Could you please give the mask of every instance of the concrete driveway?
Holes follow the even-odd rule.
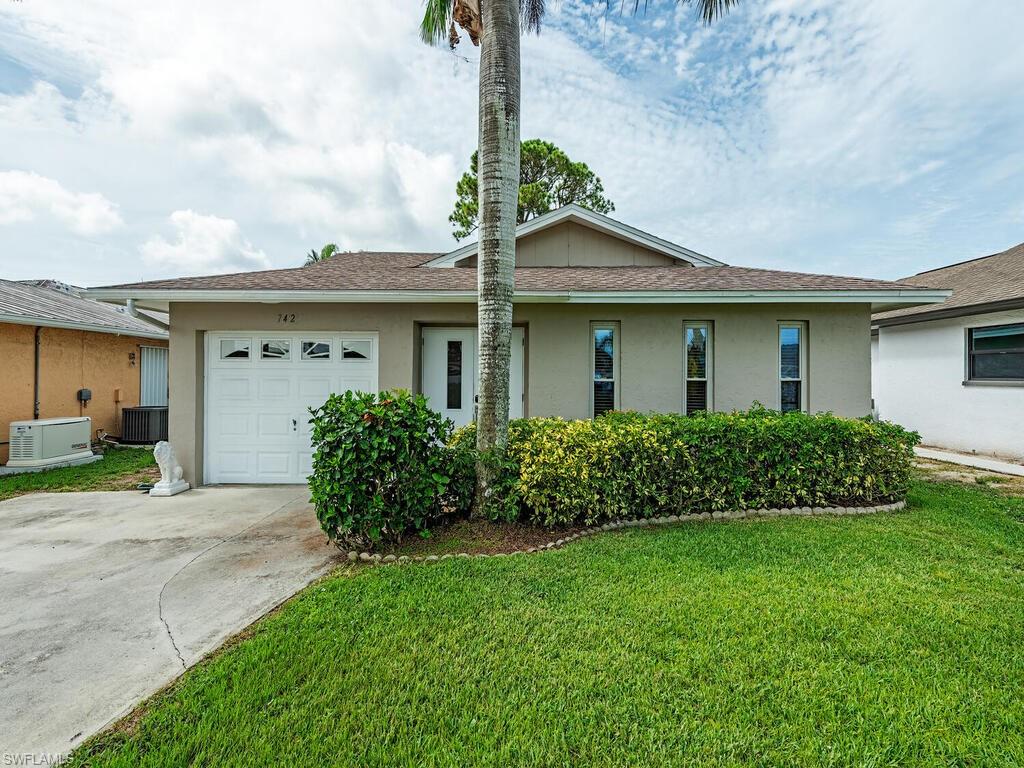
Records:
[[[107,493],[35,494],[0,503],[0,763],[10,755],[64,755],[105,725],[118,718],[241,629],[338,563],[337,552],[320,532],[304,486],[198,488],[175,497],[156,499],[135,492]]]

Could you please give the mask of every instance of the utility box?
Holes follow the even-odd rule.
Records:
[[[28,468],[67,463],[92,457],[91,442],[91,417],[70,417],[61,418],[11,422],[9,434],[9,459],[6,466]]]

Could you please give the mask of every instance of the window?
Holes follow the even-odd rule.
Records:
[[[1024,324],[1016,324],[967,329],[968,359],[968,381],[1024,381]]]
[[[617,323],[595,323],[591,325],[593,382],[591,410],[594,417],[618,408],[619,394],[617,386],[618,376]]]
[[[290,359],[290,342],[287,340],[263,340],[261,346],[261,359],[266,360],[286,360]]]
[[[369,340],[346,340],[342,342],[343,354],[343,359],[350,360],[370,360],[372,356],[372,342]]]
[[[711,322],[687,322],[684,326],[684,376],[685,380],[684,397],[685,414],[689,415],[709,410],[711,398],[710,388],[712,363],[711,358]]]
[[[447,340],[447,409],[462,409],[462,372],[463,360],[461,340]]]
[[[249,360],[251,341],[248,339],[223,339],[220,343],[220,358],[223,360]]]
[[[331,346],[330,342],[324,341],[303,341],[301,344],[301,356],[303,360],[330,360],[331,354]]]
[[[779,343],[780,409],[783,412],[806,410],[806,329],[804,323],[779,323]]]

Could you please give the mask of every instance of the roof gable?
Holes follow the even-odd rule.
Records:
[[[714,266],[724,266],[724,263],[617,221],[574,204],[570,204],[549,212],[516,226],[516,241],[570,222],[643,249],[654,254],[660,254],[668,259],[699,267]],[[474,241],[425,263],[425,267],[453,267],[477,255],[478,243]]]

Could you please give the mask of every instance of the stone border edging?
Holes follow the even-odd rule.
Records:
[[[480,558],[503,557],[540,552],[560,548],[573,541],[600,533],[635,527],[649,527],[699,521],[796,516],[856,515],[901,511],[907,506],[905,500],[889,504],[865,507],[811,507],[725,511],[711,513],[707,512],[642,519],[621,519],[590,528],[547,543],[509,552],[492,554],[482,553],[476,554],[462,553],[438,555],[397,556],[393,554],[383,556],[377,553],[350,551],[346,554],[348,561],[375,564],[390,564],[414,562],[433,562],[455,558]]]

